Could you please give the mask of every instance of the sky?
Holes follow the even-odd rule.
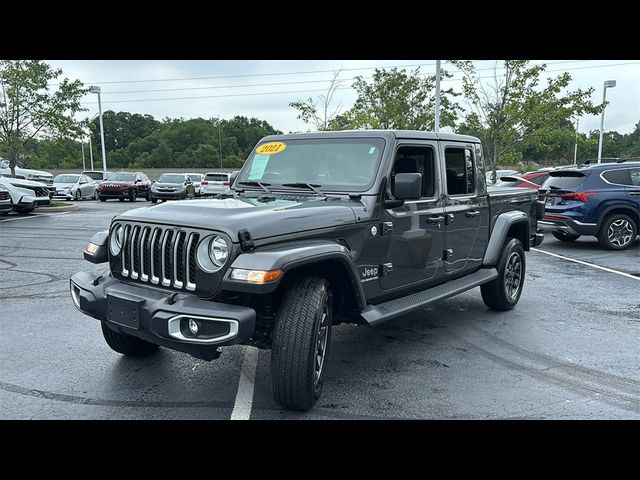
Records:
[[[355,75],[370,78],[376,68],[405,67],[408,71],[419,66],[421,74],[434,74],[436,60],[254,60],[139,61],[73,60],[58,61],[46,60],[51,66],[63,68],[63,76],[72,79],[79,79],[86,85],[97,85],[101,86],[103,111],[111,110],[154,115],[155,119],[172,118],[229,118],[238,115],[265,120],[275,128],[285,132],[308,131],[311,127],[296,118],[297,112],[289,106],[290,102],[311,97],[315,99],[326,92],[335,71],[342,68],[340,75],[341,87],[336,93],[333,105],[341,105],[343,111],[352,106],[357,95],[351,87]],[[607,89],[608,104],[605,114],[605,131],[615,130],[621,133],[629,133],[640,120],[640,61],[623,60],[531,60],[532,64],[548,64],[544,77],[556,76],[567,70],[571,76],[570,90],[594,88],[592,99],[594,103],[602,102],[603,84],[605,80],[617,80],[617,87]],[[442,68],[454,74],[453,78],[442,82],[442,87],[461,91],[461,75],[453,65],[443,61]],[[586,115],[579,119],[579,132],[586,132],[599,129],[601,116]],[[491,76],[496,63],[493,59],[474,62],[481,76]],[[91,117],[98,112],[96,94],[88,94],[82,103],[89,110],[81,115]],[[463,107],[464,100],[458,100]]]

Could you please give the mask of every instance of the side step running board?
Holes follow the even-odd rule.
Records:
[[[372,325],[388,320],[425,306],[433,302],[448,298],[486,283],[493,280],[499,276],[495,268],[482,268],[476,272],[426,290],[393,300],[376,305],[370,305],[359,315],[367,324]]]

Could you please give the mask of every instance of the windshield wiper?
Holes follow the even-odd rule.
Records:
[[[309,189],[313,191],[317,194],[322,196],[326,196],[322,191],[318,190],[317,186],[318,187],[322,187],[321,186],[320,184],[315,184],[300,182],[296,183],[285,183],[281,186],[288,187],[301,188],[305,188]]]
[[[252,186],[257,187],[261,187],[266,193],[271,194],[272,192],[266,187],[272,185],[269,183],[263,183],[256,181],[244,181],[240,182],[236,182],[240,185]]]

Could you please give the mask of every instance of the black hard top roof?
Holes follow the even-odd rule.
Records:
[[[266,136],[261,141],[287,140],[294,139],[314,139],[330,137],[339,138],[370,137],[381,137],[387,140],[402,139],[437,140],[453,141],[475,143],[480,143],[480,140],[476,137],[451,133],[410,130],[375,130],[352,130],[330,131],[323,131],[303,133],[296,133]]]

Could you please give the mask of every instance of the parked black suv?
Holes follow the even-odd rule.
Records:
[[[271,370],[274,399],[286,408],[309,409],[321,395],[332,325],[344,322],[374,325],[480,285],[485,304],[496,310],[511,310],[520,299],[525,277],[525,251],[542,241],[535,222],[545,211],[534,190],[503,188],[488,193],[481,144],[476,137],[412,131],[344,131],[266,137],[260,141],[232,183],[232,194],[225,198],[168,203],[129,211],[114,218],[108,231],[95,234],[85,250],[85,258],[94,263],[109,262],[111,276],[98,278],[87,272],[76,273],[69,284],[73,301],[78,310],[101,321],[105,341],[117,352],[135,356],[148,355],[162,345],[207,360],[218,358],[220,345],[243,344],[272,349]]]

